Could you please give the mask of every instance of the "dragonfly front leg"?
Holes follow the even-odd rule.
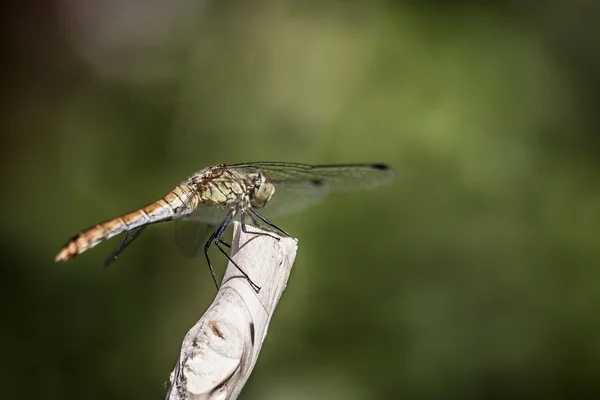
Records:
[[[250,211],[253,215],[257,217],[266,224],[270,227],[277,231],[281,232],[284,236],[290,237],[290,236],[287,232],[270,222],[267,218],[263,216],[254,209],[250,209]],[[252,216],[253,221],[255,221],[253,217]]]
[[[242,230],[244,233],[248,233],[268,236],[278,241],[280,240],[280,238],[272,235],[270,233],[266,232],[251,232],[247,230],[246,222],[245,221],[246,213],[242,211],[241,216],[241,224]],[[252,221],[259,229],[261,228],[260,223],[261,222],[257,221],[252,214],[249,214]],[[251,208],[251,212],[253,211]]]

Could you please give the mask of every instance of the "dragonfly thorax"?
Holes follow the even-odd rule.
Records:
[[[275,188],[270,178],[267,174],[262,172],[258,172],[254,181],[254,187],[250,191],[249,195],[250,203],[253,208],[263,208],[271,199],[275,192]]]

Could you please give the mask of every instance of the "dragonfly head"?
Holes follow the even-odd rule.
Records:
[[[250,203],[253,208],[262,208],[270,201],[272,197],[275,192],[275,188],[270,178],[267,174],[262,172],[258,172],[254,181],[254,186],[250,192]]]

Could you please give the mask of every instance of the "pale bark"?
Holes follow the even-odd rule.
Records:
[[[285,288],[295,259],[297,248],[297,241],[292,238],[281,238],[277,240],[269,236],[242,232],[240,225],[236,223],[234,227],[231,255],[236,262],[262,290],[258,293],[254,290],[233,264],[229,263],[221,286],[214,301],[202,317],[188,332],[183,342],[179,358],[170,379],[171,385],[167,398],[171,400],[228,399],[237,398],[254,367],[267,332],[268,326],[277,304]]]

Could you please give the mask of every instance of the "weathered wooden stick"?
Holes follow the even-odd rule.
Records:
[[[258,294],[233,264],[229,263],[221,286],[214,301],[202,317],[189,331],[183,341],[179,358],[170,378],[170,388],[167,396],[168,400],[236,399],[241,391],[254,367],[267,332],[267,328],[279,300],[286,286],[297,251],[297,241],[292,238],[274,239],[275,234],[268,232],[271,236],[242,232],[240,224],[235,222],[232,244],[231,256],[261,289]],[[247,227],[254,232],[264,232],[251,227]]]

